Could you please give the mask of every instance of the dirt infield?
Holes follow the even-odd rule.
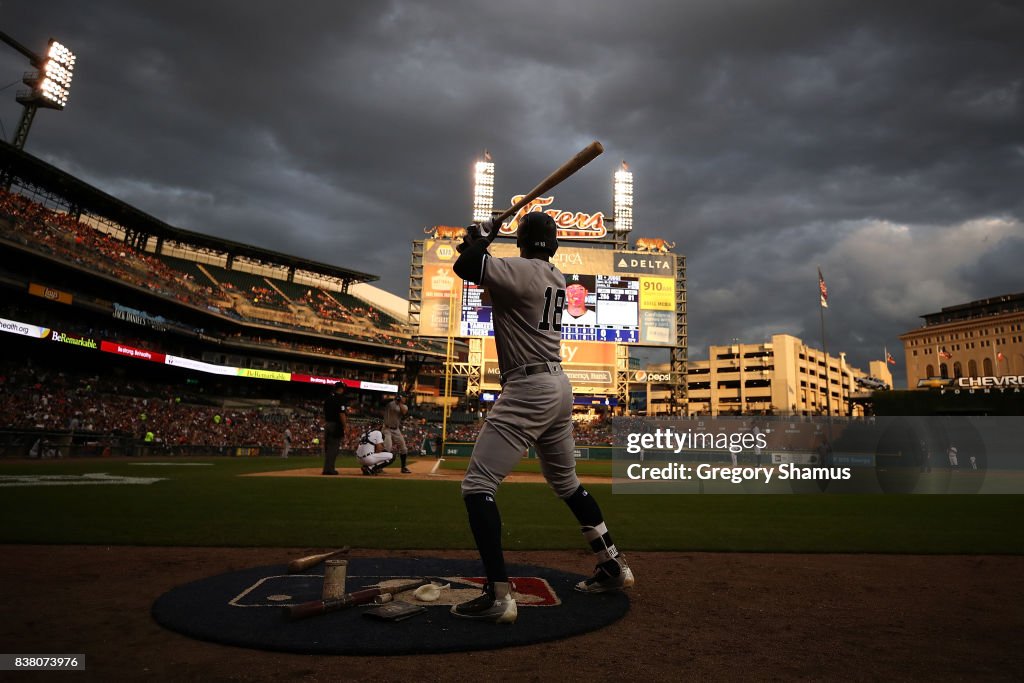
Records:
[[[184,548],[3,545],[0,575],[4,603],[0,637],[5,653],[85,653],[88,672],[71,676],[78,680],[282,681],[370,680],[654,680],[1021,680],[1024,676],[1020,639],[1024,629],[1024,558],[1013,556],[926,556],[630,553],[638,581],[629,615],[604,630],[562,641],[482,653],[389,657],[337,657],[292,655],[232,648],[193,640],[157,626],[148,613],[155,598],[174,586],[211,575],[253,566],[280,563],[321,548]],[[582,574],[591,564],[584,552],[509,552],[511,562],[528,562]],[[394,555],[473,558],[471,551],[402,551]],[[36,673],[5,674],[7,680],[38,680]],[[358,556],[381,556],[383,551],[353,550]],[[395,624],[395,639],[402,638],[401,624]]]
[[[381,480],[387,479],[449,481],[461,481],[463,474],[462,470],[449,470],[439,467],[434,472],[435,459],[411,459],[408,464],[409,474],[402,474],[396,464],[389,467],[377,478]],[[293,469],[271,471],[248,474],[242,476],[263,477],[322,477],[322,467],[318,465],[314,467],[297,467]],[[509,483],[544,483],[543,475],[537,473],[513,472],[503,481]],[[338,466],[339,477],[362,477],[360,468],[355,466],[349,467]],[[609,483],[610,479],[606,477],[579,476],[581,483]]]

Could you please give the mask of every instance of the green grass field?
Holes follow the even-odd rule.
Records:
[[[355,547],[389,549],[418,548],[473,548],[457,481],[402,480],[398,475],[383,477],[243,477],[254,472],[319,466],[319,458],[212,458],[164,460],[164,466],[145,466],[142,459],[0,462],[0,543],[130,545]],[[614,495],[610,484],[587,485],[601,504],[619,547],[629,550],[797,552],[972,553],[1021,554],[1024,540],[1011,523],[1024,512],[1024,496],[1006,495]],[[499,493],[508,549],[583,549],[573,516],[544,484],[505,484]],[[159,477],[165,480],[147,485],[9,486],[13,475],[78,476],[99,473],[129,477]],[[611,462],[580,462],[580,474],[609,474]],[[464,468],[465,462],[445,461],[445,468]],[[536,462],[523,461],[523,471],[536,470]]]
[[[583,476],[612,477],[613,464],[611,460],[578,460],[576,468],[579,475]],[[441,463],[441,468],[454,471],[465,471],[470,458],[447,458]],[[537,459],[522,459],[514,471],[518,472],[541,473],[540,463]]]

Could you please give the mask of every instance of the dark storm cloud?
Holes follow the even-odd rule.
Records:
[[[256,3],[0,2],[1,30],[40,52],[51,35],[67,42],[80,58],[68,110],[38,115],[26,149],[175,225],[379,274],[386,290],[406,294],[409,244],[428,225],[466,222],[471,210],[471,163],[487,147],[497,162],[497,201],[504,203],[592,139],[601,139],[608,152],[556,192],[560,208],[610,213],[612,171],[625,158],[635,172],[637,234],[675,240],[688,263],[690,357],[705,357],[707,345],[788,332],[820,344],[816,268],[821,266],[833,297],[826,319],[830,351],[844,350],[858,367],[900,346],[895,336],[918,325],[919,315],[967,300],[1024,290],[1019,272],[1024,164],[1024,13],[1018,3],[964,0],[960,2],[708,2],[463,2]],[[10,88],[0,92],[0,121],[9,140],[21,114]],[[0,58],[0,86],[19,79],[25,60],[9,49]]]

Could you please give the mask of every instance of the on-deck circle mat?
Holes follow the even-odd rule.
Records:
[[[407,582],[422,578],[439,578],[452,585],[436,603],[419,603],[409,591],[396,599],[425,606],[427,610],[400,622],[383,622],[361,616],[374,605],[353,607],[305,619],[289,620],[286,606],[322,598],[323,564],[299,574],[289,575],[285,565],[261,566],[213,576],[174,588],[155,600],[151,615],[162,626],[197,639],[263,650],[314,654],[381,655],[451,652],[500,648],[565,638],[601,628],[623,617],[630,607],[627,594],[619,592],[592,595],[575,592],[572,586],[585,577],[533,565],[508,565],[508,572],[516,589],[518,620],[508,626],[457,618],[448,613],[451,605],[478,596],[484,582],[479,561],[426,558],[349,558],[345,591],[352,592],[384,581]]]

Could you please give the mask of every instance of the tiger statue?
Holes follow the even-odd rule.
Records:
[[[665,253],[677,246],[675,242],[668,242],[661,238],[637,238],[634,249],[640,251],[658,252]]]
[[[439,225],[431,227],[424,228],[424,233],[438,239],[462,239],[465,235],[465,228],[454,226],[445,226]]]

